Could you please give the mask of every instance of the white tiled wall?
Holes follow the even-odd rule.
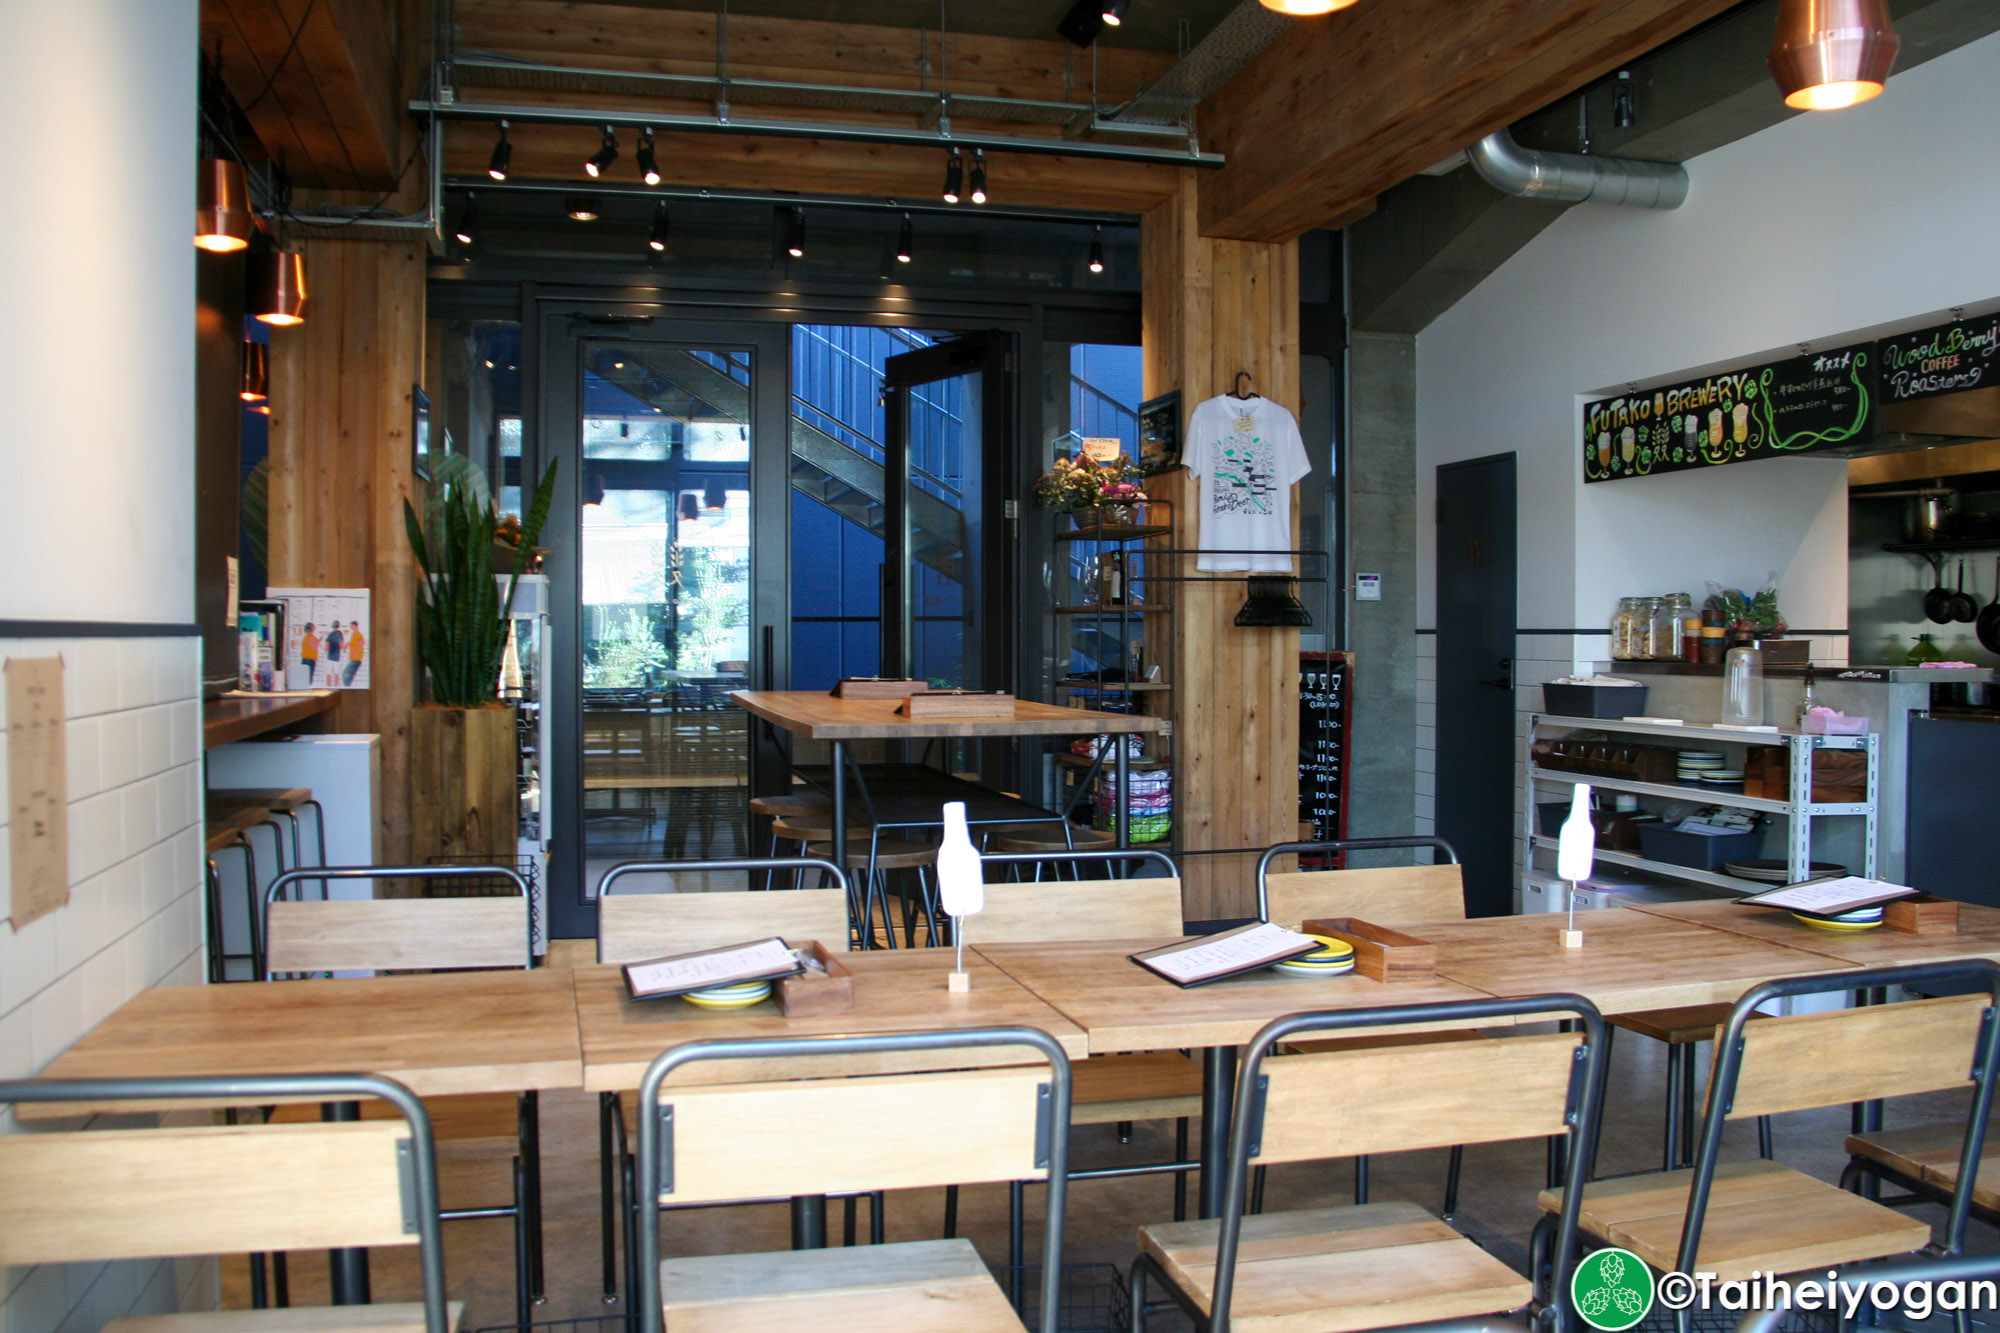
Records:
[[[65,664],[71,901],[18,932],[0,921],[0,1079],[30,1076],[137,992],[157,983],[199,983],[203,978],[201,742],[197,639],[91,639],[51,641],[0,640],[0,659],[59,655]],[[0,1329],[7,1333],[91,1333],[113,1317],[213,1304],[214,1265],[208,1261],[149,1261],[0,1269]],[[12,913],[5,858],[0,856],[0,917]],[[0,761],[0,846],[6,837],[5,765]],[[9,1112],[0,1117],[0,1132],[18,1132]]]

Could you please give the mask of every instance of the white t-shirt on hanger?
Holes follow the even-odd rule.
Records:
[[[1190,473],[1198,477],[1199,551],[1196,569],[1206,572],[1292,572],[1291,487],[1312,471],[1296,421],[1285,407],[1259,395],[1242,400],[1221,394],[1198,405],[1190,416],[1185,457]]]

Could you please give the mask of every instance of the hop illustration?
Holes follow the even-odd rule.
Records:
[[[1638,1293],[1626,1288],[1617,1288],[1609,1292],[1612,1301],[1621,1313],[1629,1317],[1635,1318],[1642,1314],[1642,1306]]]
[[[1615,1253],[1605,1253],[1600,1260],[1599,1268],[1601,1280],[1608,1287],[1616,1287],[1623,1283],[1625,1272],[1625,1264],[1622,1256]]]
[[[1600,1317],[1607,1313],[1610,1303],[1610,1291],[1604,1288],[1597,1288],[1582,1294],[1578,1300],[1578,1306],[1584,1314],[1594,1317]]]

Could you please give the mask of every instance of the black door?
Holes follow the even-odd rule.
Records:
[[[1503,915],[1513,911],[1514,785],[1515,718],[1513,668],[1516,604],[1516,483],[1514,454],[1442,466],[1437,471],[1437,714],[1436,831],[1456,849],[1462,861],[1468,915]]]

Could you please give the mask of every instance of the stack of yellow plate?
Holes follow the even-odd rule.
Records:
[[[735,1009],[758,1003],[771,995],[772,983],[768,981],[753,981],[713,987],[688,993],[684,997],[688,1002],[707,1009]]]
[[[1810,927],[1827,931],[1844,932],[1864,931],[1878,927],[1884,922],[1884,904],[1873,904],[1834,916],[1816,916],[1799,913],[1792,913],[1795,919]]]
[[[1355,959],[1353,945],[1345,939],[1314,934],[1308,937],[1319,942],[1322,947],[1309,954],[1274,964],[1272,969],[1291,975],[1322,977],[1345,974],[1353,970]]]

